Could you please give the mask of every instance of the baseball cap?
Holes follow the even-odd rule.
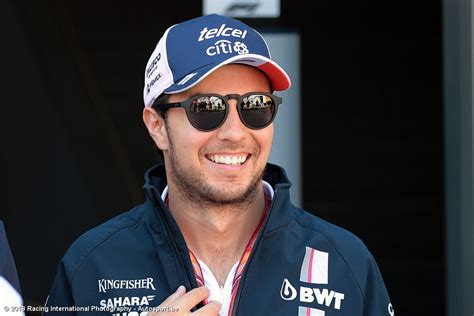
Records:
[[[170,94],[178,93],[189,89],[197,84],[216,69],[226,64],[235,63],[249,65],[257,68],[267,75],[275,91],[282,91],[288,89],[291,84],[289,76],[276,62],[271,59],[270,52],[264,39],[257,31],[238,20],[215,14],[203,16],[174,25],[167,29],[147,62],[144,78],[145,82],[143,94],[145,106],[151,106],[155,100],[163,93]]]

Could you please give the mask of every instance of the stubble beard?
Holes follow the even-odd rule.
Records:
[[[225,209],[229,210],[233,209],[237,209],[249,206],[256,200],[257,194],[259,192],[258,187],[261,183],[265,168],[258,170],[251,175],[251,180],[246,188],[242,188],[238,191],[232,190],[233,186],[231,182],[227,187],[210,184],[207,178],[202,171],[197,171],[186,168],[180,164],[180,160],[177,156],[175,148],[171,138],[169,138],[169,173],[178,189],[181,198],[197,204],[204,208]]]

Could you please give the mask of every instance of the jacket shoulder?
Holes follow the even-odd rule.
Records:
[[[377,265],[372,255],[363,241],[355,235],[349,231],[326,221],[301,209],[296,209],[296,222],[302,227],[313,231],[326,241],[334,251],[338,254],[352,274],[361,291],[364,292],[368,277],[373,273],[379,273]]]
[[[326,221],[317,216],[310,213],[302,209],[295,208],[296,217],[296,221],[299,225],[323,235],[336,249],[347,250],[355,248],[359,251],[368,252],[367,248],[361,239],[349,231],[343,228]]]
[[[74,241],[68,249],[63,257],[62,262],[65,268],[70,280],[73,280],[75,274],[86,259],[101,245],[113,239],[113,236],[138,224],[142,219],[145,213],[146,207],[144,203],[107,221],[87,231]]]

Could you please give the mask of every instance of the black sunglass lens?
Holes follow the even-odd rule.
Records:
[[[248,95],[242,99],[241,107],[241,111],[242,119],[246,125],[252,128],[261,128],[269,124],[273,119],[276,107],[275,103],[271,97],[263,94],[255,94],[253,95]]]
[[[201,130],[211,130],[215,128],[221,124],[224,119],[226,115],[226,105],[225,101],[221,98],[216,96],[201,96],[194,99],[191,104],[189,108],[188,115],[189,119],[193,126]]]

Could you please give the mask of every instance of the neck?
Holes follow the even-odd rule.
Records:
[[[233,205],[212,206],[199,204],[180,195],[178,190],[170,184],[168,199],[171,212],[184,236],[189,249],[200,259],[206,263],[220,281],[224,281],[231,267],[239,260],[255,230],[264,211],[265,204],[263,187],[260,183],[254,199],[243,204]]]

